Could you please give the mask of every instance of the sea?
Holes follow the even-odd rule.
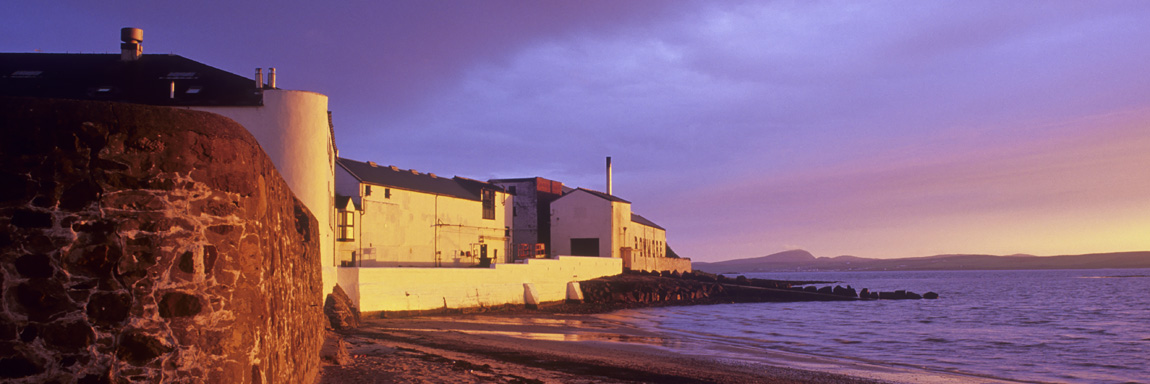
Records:
[[[939,299],[733,304],[636,309],[613,313],[614,319],[661,333],[678,342],[669,346],[681,353],[722,358],[738,362],[778,364],[782,361],[802,361],[805,356],[852,365],[901,368],[953,375],[959,382],[1008,381],[1046,383],[1150,383],[1150,269],[1076,270],[819,272],[749,273],[747,277],[784,280],[835,281],[839,285],[874,291],[910,290],[916,293],[937,292]]]

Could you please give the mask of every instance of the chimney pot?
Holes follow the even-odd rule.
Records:
[[[137,61],[142,55],[142,45],[143,33],[142,29],[127,27],[121,29],[121,61]]]
[[[263,73],[262,68],[256,68],[255,71],[255,81],[256,89],[262,89],[263,87]]]
[[[267,87],[271,89],[276,89],[276,70],[274,67],[270,67],[272,68],[269,68],[268,76]]]

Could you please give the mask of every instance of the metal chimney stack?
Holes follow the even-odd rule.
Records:
[[[609,155],[606,159],[606,193],[609,195],[613,195],[612,186],[612,167],[611,158]]]
[[[276,89],[276,70],[274,67],[270,68],[269,68],[267,85],[269,89]]]
[[[142,55],[142,45],[143,33],[142,29],[127,27],[121,29],[121,61],[129,62],[138,60]]]
[[[255,71],[255,77],[254,75],[256,89],[262,89],[263,87],[263,73],[262,68],[256,68]]]

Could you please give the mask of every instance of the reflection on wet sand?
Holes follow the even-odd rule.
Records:
[[[674,340],[665,338],[607,333],[561,332],[534,332],[479,330],[468,330],[454,329],[450,330],[423,328],[404,328],[403,331],[418,332],[456,332],[471,335],[490,335],[505,336],[533,340],[578,342],[589,341],[616,342],[651,345],[674,348],[678,346],[678,342]]]

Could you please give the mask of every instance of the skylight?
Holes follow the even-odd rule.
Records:
[[[42,71],[34,70],[18,70],[13,72],[10,76],[12,78],[32,78],[39,77],[42,73]]]
[[[196,72],[169,72],[166,77],[162,77],[162,79],[196,79]]]
[[[202,87],[200,86],[192,86],[187,89],[186,93],[189,94],[197,94],[201,91]]]

